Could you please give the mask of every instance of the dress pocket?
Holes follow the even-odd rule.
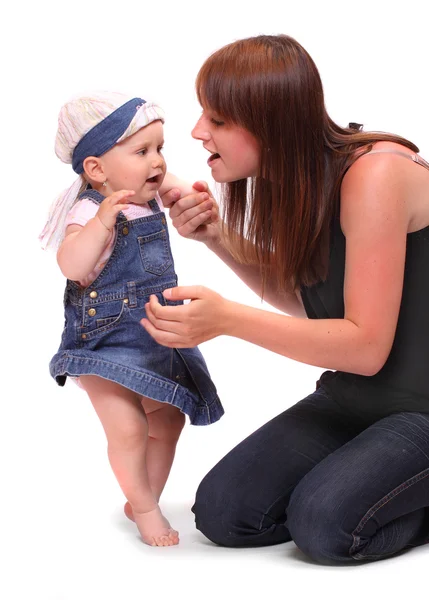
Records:
[[[127,304],[122,300],[118,300],[114,301],[93,305],[86,309],[85,321],[83,326],[81,328],[81,335],[82,339],[87,340],[92,339],[93,337],[106,332],[117,326],[122,319],[126,310]]]
[[[166,232],[163,228],[161,231],[150,234],[150,235],[138,237],[139,248],[143,266],[146,272],[157,275],[161,275],[171,267],[173,263]]]

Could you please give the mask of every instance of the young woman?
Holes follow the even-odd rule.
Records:
[[[429,164],[418,155],[416,145],[396,135],[366,132],[356,123],[344,129],[333,122],[325,110],[321,78],[311,57],[293,38],[282,36],[261,36],[237,41],[215,52],[201,67],[196,86],[203,112],[192,133],[209,153],[213,179],[224,184],[225,221],[209,218],[210,199],[205,189],[176,201],[173,193],[166,199],[175,226],[181,234],[204,242],[254,290],[287,314],[281,315],[228,301],[206,287],[179,287],[163,292],[168,300],[192,299],[185,306],[163,306],[152,296],[142,325],[163,346],[190,347],[220,335],[235,336],[298,361],[327,369],[311,394],[242,441],[205,477],[198,490],[194,509],[197,526],[214,543],[229,546],[268,545],[293,540],[302,551],[319,562],[334,563],[379,559],[429,541],[429,231]]]

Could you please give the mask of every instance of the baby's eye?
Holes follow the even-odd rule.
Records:
[[[159,146],[157,150],[159,152],[157,153],[162,153],[162,152],[164,148],[164,146],[162,145],[160,146]]]
[[[138,154],[139,154],[143,156],[147,153],[147,150],[148,149],[144,148],[140,150],[139,149]]]
[[[224,121],[218,120],[213,117],[212,116],[211,121],[214,125],[219,127],[220,126],[224,125],[225,123]]]

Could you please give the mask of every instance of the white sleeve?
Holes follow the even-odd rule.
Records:
[[[65,226],[76,225],[85,226],[88,221],[95,216],[98,211],[99,205],[91,200],[87,198],[83,198],[76,203],[72,208],[68,214],[66,218]]]

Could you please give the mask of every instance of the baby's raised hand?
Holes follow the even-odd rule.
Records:
[[[135,195],[135,191],[131,190],[120,190],[105,198],[101,203],[96,215],[101,222],[109,231],[113,230],[116,223],[117,214],[128,207],[128,200],[131,196]]]

